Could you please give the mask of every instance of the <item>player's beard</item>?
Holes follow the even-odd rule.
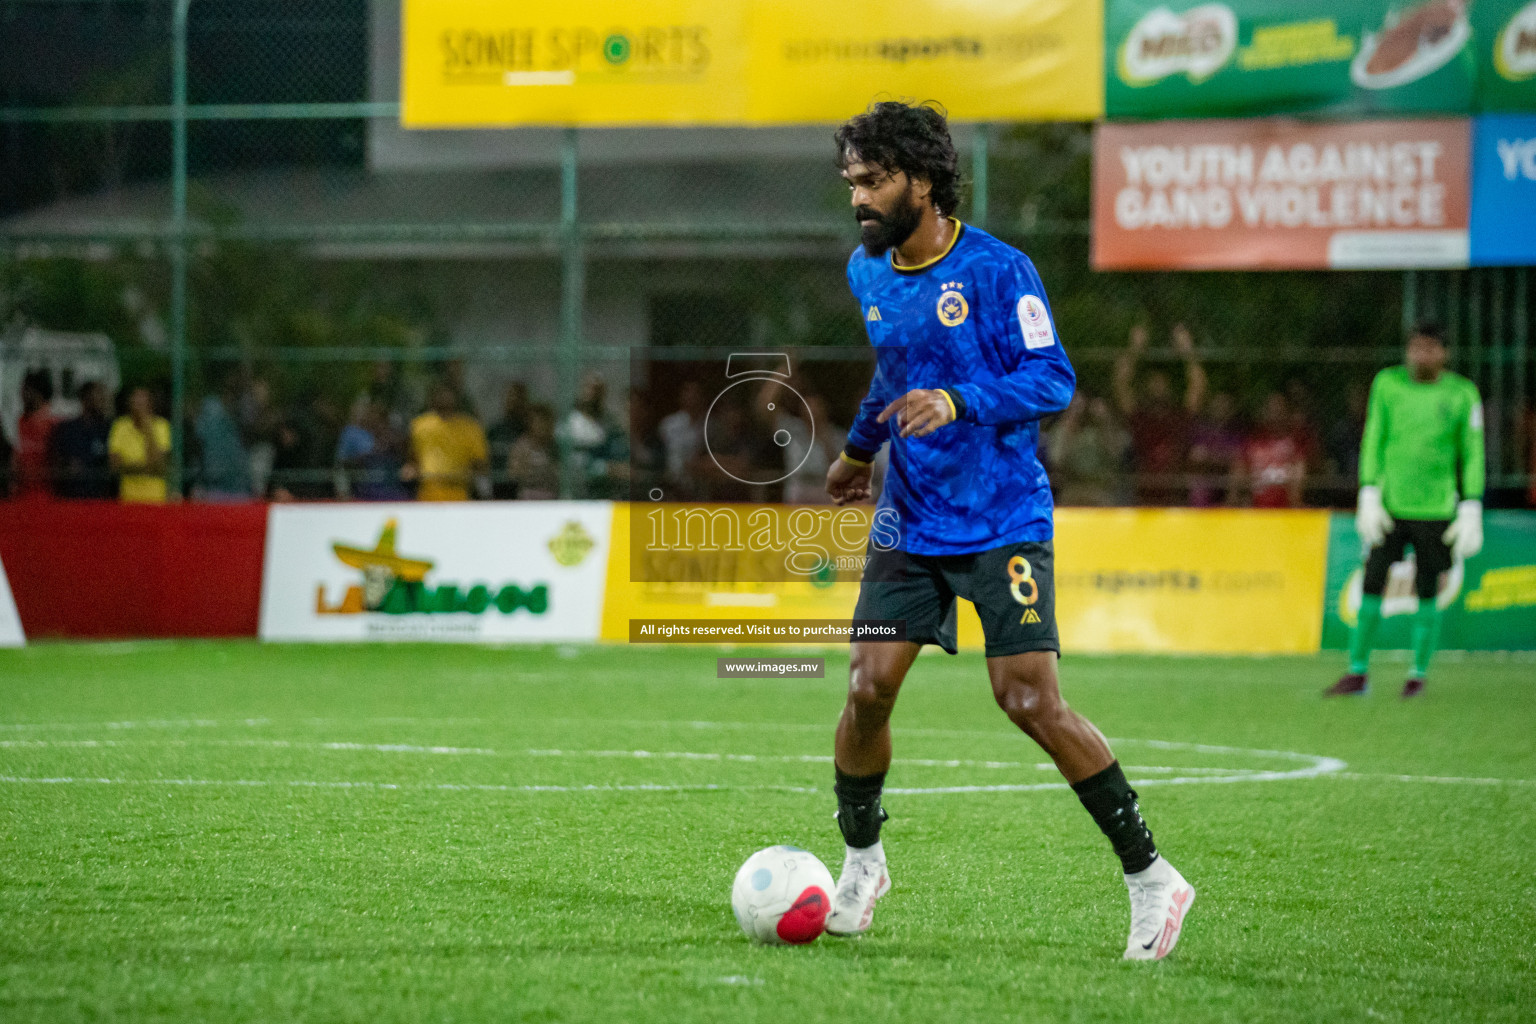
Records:
[[[899,246],[911,237],[921,223],[922,209],[912,199],[909,185],[889,214],[883,214],[871,207],[865,206],[857,208],[855,212],[856,220],[872,219],[873,223],[861,224],[861,240],[866,253],[872,257],[880,257],[890,249]]]

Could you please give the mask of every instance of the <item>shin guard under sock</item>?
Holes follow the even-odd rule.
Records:
[[[834,791],[838,801],[837,822],[848,846],[857,849],[867,848],[878,842],[882,822],[888,818],[881,805],[880,798],[886,773],[863,776],[850,776],[834,765],[836,776]]]
[[[1139,812],[1136,793],[1131,789],[1119,763],[1115,761],[1098,773],[1071,785],[1082,803],[1111,843],[1115,853],[1121,859],[1125,874],[1133,874],[1148,868],[1158,856],[1151,834]]]

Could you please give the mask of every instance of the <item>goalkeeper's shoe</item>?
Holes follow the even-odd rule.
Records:
[[[1324,692],[1325,697],[1366,695],[1370,690],[1366,674],[1350,672],[1346,674]]]
[[[832,900],[832,911],[826,920],[825,929],[828,934],[847,937],[861,934],[870,927],[876,901],[892,887],[884,856],[859,856],[849,851]]]
[[[1130,896],[1132,915],[1131,929],[1124,954],[1126,960],[1158,960],[1167,956],[1178,942],[1187,913],[1194,901],[1195,891],[1175,869],[1160,856],[1148,868],[1133,875],[1125,875]]]
[[[1401,692],[1402,699],[1409,699],[1421,695],[1424,691],[1426,683],[1424,676],[1420,675],[1412,675],[1407,679]]]

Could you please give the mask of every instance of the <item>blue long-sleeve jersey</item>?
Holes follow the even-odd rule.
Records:
[[[879,502],[880,521],[899,532],[898,548],[914,554],[939,555],[979,552],[1017,541],[1044,541],[1053,538],[1052,499],[1047,476],[1037,454],[1039,418],[1064,410],[1075,389],[1075,373],[1059,342],[1039,274],[1026,255],[975,227],[957,223],[956,236],[945,254],[919,268],[897,269],[888,257],[871,258],[860,248],[850,257],[847,280],[863,311],[866,330],[878,354],[875,376],[848,435],[850,447],[871,452],[892,441],[890,467]],[[959,419],[922,438],[900,438],[895,415],[882,425],[875,418],[892,401],[913,388],[946,389],[958,398]]]

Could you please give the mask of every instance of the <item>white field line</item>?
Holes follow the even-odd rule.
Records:
[[[0,784],[45,785],[105,785],[195,787],[288,788],[391,791],[495,792],[506,793],[653,792],[775,791],[779,792],[816,793],[816,788],[778,785],[652,784],[519,785],[507,784],[403,784],[367,781],[266,780],[252,779],[216,780],[188,778],[163,778],[135,779],[108,777],[27,777],[0,775]]]

